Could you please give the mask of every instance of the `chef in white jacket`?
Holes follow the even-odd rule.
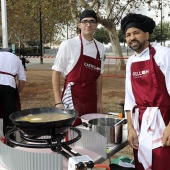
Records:
[[[160,45],[156,43],[150,44],[149,41],[149,36],[153,31],[155,27],[155,22],[150,18],[146,16],[139,14],[132,14],[130,13],[121,20],[121,28],[125,36],[126,41],[129,47],[134,50],[135,53],[128,60],[126,68],[125,102],[124,108],[126,112],[128,121],[128,140],[131,146],[134,150],[135,165],[137,170],[141,170],[146,169],[151,170],[168,170],[170,157],[170,96],[170,49],[166,47]]]
[[[2,49],[4,50],[0,52],[0,118],[3,118],[3,130],[4,136],[9,129],[7,128],[13,126],[13,124],[11,120],[9,119],[9,115],[16,111],[20,111],[21,110],[21,106],[19,94],[23,89],[25,87],[26,77],[25,73],[24,68],[22,65],[21,61],[18,56],[15,55],[5,49]]]

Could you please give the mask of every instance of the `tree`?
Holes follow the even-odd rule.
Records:
[[[80,12],[84,9],[93,9],[97,12],[98,18],[99,23],[108,31],[114,55],[119,56],[123,56],[121,50],[119,41],[117,33],[117,28],[119,28],[120,19],[129,12],[133,12],[136,8],[140,7],[144,4],[148,3],[150,5],[153,0],[68,0],[35,0],[7,0],[7,7],[8,27],[9,41],[12,43],[19,44],[27,40],[30,41],[36,40],[35,41],[39,40],[40,36],[39,31],[39,21],[40,8],[42,12],[42,35],[43,43],[54,41],[55,36],[59,41],[64,36],[63,29],[67,31],[71,29],[75,32],[77,23],[79,19]],[[160,0],[155,1],[160,5]],[[74,26],[72,25],[74,21]]]
[[[158,42],[162,42],[160,41],[164,42],[165,45],[165,41],[170,40],[170,23],[166,22],[163,22],[162,25],[162,29],[161,28],[161,23],[156,26],[153,32],[150,36],[150,41],[152,42],[156,41]],[[160,32],[162,31],[162,33]],[[161,35],[162,34],[162,38]]]
[[[107,30],[103,27],[99,28],[97,28],[94,34],[94,38],[100,42],[106,44],[108,44],[110,41],[109,35]]]
[[[119,40],[120,42],[125,43],[126,41],[125,42],[125,37],[122,31],[120,30],[118,30],[118,34]]]
[[[8,26],[9,42],[12,43],[19,44],[28,41],[36,41],[40,39],[40,9],[42,15],[41,19],[42,23],[42,36],[43,43],[45,43],[50,42],[54,40],[54,35],[57,34],[57,35],[61,34],[61,31],[67,23],[67,21],[69,21],[72,19],[68,2],[67,0],[34,0],[8,0],[7,3],[7,10]]]
[[[147,3],[149,5],[154,1],[152,0],[123,0],[125,1],[117,0],[73,0],[68,1],[70,2],[72,16],[76,24],[78,21],[78,17],[82,10],[83,9],[94,9],[96,12],[98,16],[98,20],[101,25],[109,32],[109,35],[112,46],[113,51],[115,56],[123,56],[120,46],[120,45],[116,29],[116,27],[119,25],[121,17],[127,14],[126,13],[132,12],[136,9]],[[157,0],[158,6],[161,0]]]

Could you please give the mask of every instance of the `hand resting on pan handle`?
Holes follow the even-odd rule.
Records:
[[[64,109],[64,105],[67,105],[66,109],[67,107],[68,109],[69,105],[61,102],[62,103],[56,103],[54,107],[55,107],[59,108]]]

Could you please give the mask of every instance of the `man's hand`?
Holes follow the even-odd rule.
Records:
[[[128,141],[131,147],[135,149],[138,149],[138,137],[136,131],[134,129],[131,117],[130,110],[126,110],[127,117],[128,127]]]
[[[163,145],[162,144],[163,147],[170,146],[170,122],[167,127],[165,129],[163,133],[162,141]]]
[[[138,137],[136,132],[133,127],[129,127],[131,128],[128,128],[128,141],[131,147],[135,149],[138,149]]]
[[[64,107],[64,105],[59,103],[60,104],[56,104],[55,107],[58,108],[63,109]]]

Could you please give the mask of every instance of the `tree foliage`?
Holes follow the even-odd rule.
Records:
[[[109,34],[107,30],[103,27],[99,28],[97,28],[94,34],[94,38],[100,42],[106,44],[108,44],[110,41]]]
[[[126,13],[133,12],[135,9],[140,8],[147,3],[150,7],[154,0],[7,0],[7,6],[8,28],[9,42],[12,43],[19,44],[28,41],[34,41],[38,42],[40,38],[40,9],[42,16],[42,36],[43,44],[45,43],[54,41],[54,38],[61,42],[61,37],[65,36],[65,34],[68,30],[71,32],[75,32],[77,23],[79,19],[79,16],[83,9],[94,9],[97,14],[99,23],[108,31],[113,50],[116,56],[122,56],[120,45],[117,32],[117,28],[120,24],[120,20]],[[156,2],[159,10],[161,0],[157,0]],[[65,33],[62,32],[65,30]]]
[[[140,8],[143,7],[143,9],[147,3],[148,6],[152,5],[152,4],[154,0],[113,0],[115,1],[109,0],[70,0],[71,11],[73,19],[74,19],[75,23],[78,21],[78,17],[82,10],[85,9],[92,9],[96,12],[98,17],[98,21],[109,33],[110,40],[111,42],[114,55],[121,56],[123,56],[121,50],[117,32],[116,28],[120,23],[121,18],[125,15],[130,12],[134,12],[135,10]],[[160,4],[161,0],[156,1],[158,8],[160,8]]]
[[[161,41],[165,43],[165,41],[170,40],[170,23],[166,22],[163,22],[162,25],[162,29],[161,27],[161,23],[158,24],[155,28],[153,32],[150,36],[150,40],[151,42],[158,41],[156,42],[161,42]]]
[[[118,30],[118,34],[119,40],[120,42],[125,43],[126,42],[125,37],[125,36],[121,30]]]
[[[54,40],[54,34],[60,34],[62,29],[66,24],[68,20],[71,20],[71,15],[69,6],[67,0],[13,0],[8,0],[7,3],[7,14],[9,42],[12,43],[17,43],[19,44],[28,41],[39,41],[40,37],[40,11],[41,13],[42,33],[42,37],[43,43],[45,43],[50,42]]]

